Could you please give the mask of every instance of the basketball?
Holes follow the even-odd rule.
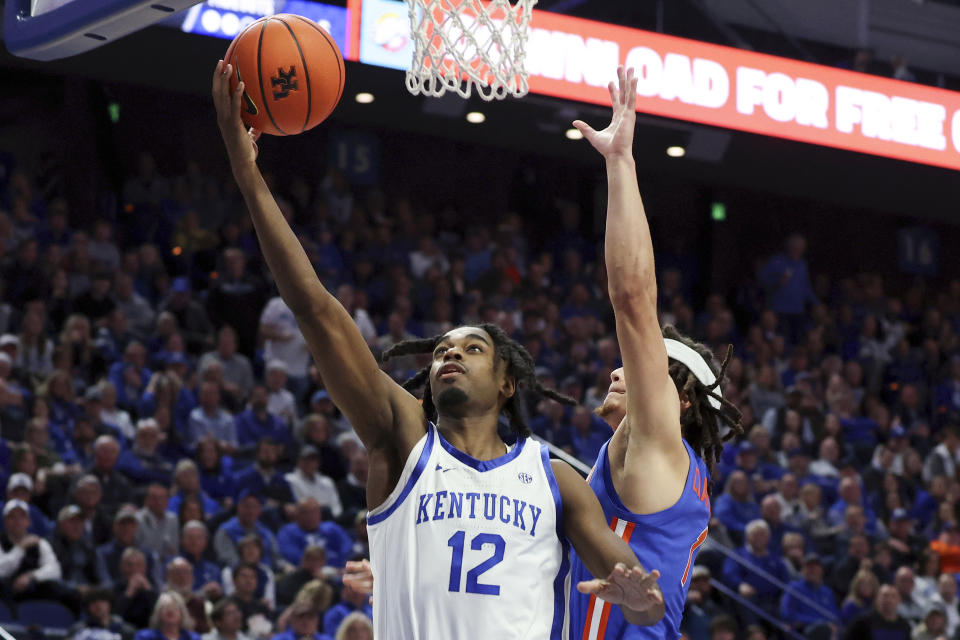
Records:
[[[245,84],[241,113],[244,124],[271,135],[294,135],[311,129],[327,118],[339,102],[344,89],[345,67],[339,48],[327,32],[313,21],[295,14],[279,14],[255,20],[234,38],[224,57],[225,62],[232,65],[231,90],[242,80]]]

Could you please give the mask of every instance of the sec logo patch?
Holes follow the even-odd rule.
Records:
[[[529,484],[533,481],[533,477],[529,473],[523,472],[518,473],[518,479],[525,484]]]

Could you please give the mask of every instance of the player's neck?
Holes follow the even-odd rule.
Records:
[[[478,460],[489,460],[497,458],[506,453],[505,445],[497,432],[497,415],[453,417],[445,416],[439,417],[437,427],[444,438],[457,449]]]

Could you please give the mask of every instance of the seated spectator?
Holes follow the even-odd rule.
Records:
[[[782,591],[780,585],[772,583],[735,558],[726,558],[723,567],[723,579],[727,586],[736,590],[740,595],[772,614],[776,614],[779,606],[779,598]],[[770,553],[770,531],[765,521],[758,519],[750,522],[746,528],[746,545],[737,551],[737,555],[743,560],[761,569],[784,585],[790,577],[779,556]]]
[[[144,628],[148,626],[151,613],[160,594],[151,584],[147,576],[147,562],[145,554],[135,547],[128,547],[121,557],[121,579],[114,584],[113,591],[113,600],[117,613],[127,622],[136,628]]]
[[[256,565],[240,564],[233,570],[234,591],[231,598],[240,608],[244,622],[244,630],[254,635],[260,635],[253,630],[262,628],[265,622],[269,623],[273,614],[262,600],[255,598],[258,571]]]
[[[107,637],[122,640],[133,640],[136,629],[119,616],[112,613],[112,595],[110,590],[102,587],[94,587],[87,591],[83,598],[85,607],[84,616],[68,631],[68,636],[74,640],[102,640]]]
[[[339,519],[343,511],[337,489],[332,479],[319,472],[319,453],[313,445],[304,445],[299,451],[297,466],[294,470],[284,476],[291,489],[294,499],[298,502],[307,498],[312,498],[317,501],[332,518]]]
[[[369,615],[359,612],[355,612],[346,616],[341,622],[337,629],[335,636],[335,640],[373,640],[373,628],[372,621]]]
[[[233,416],[222,407],[219,387],[214,382],[203,382],[200,387],[199,396],[199,405],[189,412],[188,441],[193,448],[201,438],[208,436],[214,437],[223,451],[230,453],[234,452],[238,446],[236,427]]]
[[[272,611],[276,608],[276,590],[274,573],[268,565],[262,562],[263,552],[263,545],[261,539],[255,535],[246,535],[238,542],[237,547],[240,560],[240,564],[248,564],[256,567],[258,576],[255,597],[263,602]],[[225,595],[230,596],[234,593],[233,567],[224,567],[221,574],[221,582]]]
[[[848,625],[855,618],[867,612],[871,609],[879,587],[879,581],[874,573],[865,569],[860,569],[850,583],[849,591],[843,603],[840,613],[840,619],[844,625]]]
[[[801,533],[791,531],[784,534],[781,545],[781,556],[791,581],[796,580],[803,579],[804,559],[806,554],[806,541]]]
[[[264,549],[264,561],[273,568],[278,566],[276,539],[268,528],[259,521],[262,510],[262,499],[258,494],[250,492],[243,492],[237,499],[236,515],[220,526],[214,537],[214,547],[219,563],[225,566],[234,566],[239,563],[238,543],[245,535],[256,534],[263,541]]]
[[[145,485],[151,483],[170,484],[173,469],[173,465],[159,453],[158,449],[161,435],[157,421],[151,417],[137,421],[136,433],[132,447],[121,454],[117,462],[117,470],[128,478],[133,483],[137,485]]]
[[[84,536],[96,546],[104,543],[109,539],[113,520],[106,509],[101,505],[102,491],[100,482],[95,475],[87,474],[80,477],[71,493],[73,497],[72,501],[80,507],[84,523]]]
[[[201,502],[205,519],[217,514],[220,508],[219,504],[203,491],[200,486],[200,478],[196,463],[191,460],[181,460],[177,465],[174,471],[174,493],[169,500],[168,511],[178,513],[182,501],[188,497],[196,498]]]
[[[112,364],[109,370],[108,378],[113,384],[117,393],[117,405],[123,409],[132,412],[136,412],[141,396],[151,378],[152,373],[146,366],[147,351],[139,342],[133,341],[127,345],[124,351],[123,361]]]
[[[215,361],[221,365],[223,371],[222,386],[224,391],[238,399],[246,398],[252,389],[254,382],[253,370],[250,361],[245,355],[238,353],[237,334],[233,327],[229,325],[223,325],[217,335],[217,350],[205,353],[201,358],[198,364],[198,369],[202,371],[208,362]]]
[[[64,458],[61,454],[69,445],[69,440],[64,432],[58,429],[53,438],[48,420],[43,417],[34,417],[27,422],[24,442],[32,451],[36,459],[39,468],[48,469],[56,475],[65,475],[69,473],[75,473],[78,469],[64,467]]]
[[[208,585],[205,591],[196,591],[192,588],[195,583],[192,565],[185,558],[179,557],[170,561],[166,568],[166,579],[165,592],[172,592],[180,596],[184,603],[187,611],[193,620],[197,633],[204,633],[209,631],[205,608],[208,600],[212,601],[221,597],[222,592],[218,584]]]
[[[819,458],[810,463],[809,474],[827,478],[836,478],[840,475],[836,465],[840,462],[840,448],[835,438],[831,437],[827,437],[819,443]]]
[[[816,538],[827,535],[831,532],[826,519],[826,511],[823,506],[822,499],[822,491],[819,486],[811,481],[802,486],[800,492],[799,515],[794,519],[801,523],[800,528],[809,538]]]
[[[711,574],[708,567],[701,565],[695,565],[692,570],[690,580],[690,586],[684,608],[681,625],[681,631],[691,640],[710,640],[709,627],[712,620],[723,613],[723,609],[712,596],[712,587],[710,583]]]
[[[186,523],[182,528],[180,545],[182,558],[186,559],[193,567],[194,580],[193,590],[207,592],[213,590],[213,585],[220,586],[220,568],[208,559],[214,555],[208,550],[209,534],[205,525],[201,522],[195,520]]]
[[[359,613],[372,620],[372,608],[369,602],[369,594],[354,588],[348,584],[344,584],[341,594],[341,600],[327,611],[324,616],[323,625],[324,631],[329,634],[336,633],[343,621],[353,613]]]
[[[214,629],[202,636],[201,640],[253,640],[242,631],[244,621],[242,613],[237,603],[229,598],[222,598],[212,609],[210,616]]]
[[[293,498],[290,487],[284,476],[276,467],[279,456],[280,445],[268,436],[261,439],[256,445],[254,465],[234,474],[234,485],[235,497],[244,491],[256,493],[264,499],[267,507],[273,510],[284,509],[293,502]]]
[[[81,586],[97,584],[99,579],[97,554],[91,542],[83,537],[83,521],[81,509],[75,505],[69,505],[62,508],[59,513],[56,532],[52,536],[51,547],[61,566],[61,580],[63,585],[73,590]]]
[[[304,585],[321,577],[325,566],[327,566],[325,548],[320,545],[311,545],[304,550],[299,567],[285,575],[277,581],[276,592],[276,602],[280,607],[284,607],[292,603]]]
[[[131,501],[133,497],[133,492],[129,482],[115,467],[120,454],[120,446],[115,437],[108,435],[101,435],[94,441],[94,458],[93,463],[88,469],[88,473],[94,476],[99,480],[102,492],[101,504],[107,512],[111,514],[116,513],[120,506]]]
[[[268,403],[267,407],[269,412],[283,420],[290,428],[297,423],[299,414],[294,395],[286,388],[287,384],[288,368],[286,363],[281,360],[275,359],[268,362],[265,375],[268,394]]]
[[[54,525],[38,507],[32,503],[34,483],[26,473],[13,473],[7,482],[6,497],[8,501],[13,500],[19,500],[27,504],[29,509],[30,523],[29,533],[46,538],[54,531]]]
[[[862,569],[870,555],[870,541],[863,533],[850,536],[845,550],[841,547],[836,548],[836,556],[827,582],[834,590],[835,594],[845,594],[848,590],[852,580]]]
[[[834,595],[830,588],[823,584],[823,567],[819,556],[812,553],[805,556],[804,560],[803,579],[790,582],[789,586],[792,591],[788,591],[782,595],[780,612],[783,619],[796,629],[801,630],[805,637],[823,637],[830,638],[832,634],[830,627],[839,621],[840,617]],[[809,603],[814,603],[819,606],[815,608]]]
[[[343,567],[352,547],[352,542],[348,534],[336,523],[322,521],[320,505],[311,497],[296,503],[295,521],[284,526],[278,533],[277,542],[281,555],[292,566],[298,566],[307,547],[312,544],[322,544],[325,548],[328,563],[332,566]]]
[[[103,381],[99,386],[100,397],[101,401],[100,418],[103,423],[115,426],[126,441],[132,440],[135,435],[135,431],[133,422],[130,413],[116,406],[117,398],[117,394],[116,389],[113,383],[109,381]]]
[[[320,458],[320,467],[326,475],[338,482],[344,478],[348,471],[347,459],[336,445],[332,437],[330,417],[315,413],[305,417],[301,427],[301,436],[302,444],[310,444],[317,448]],[[318,394],[325,394],[330,397],[324,389],[314,394],[315,399]]]
[[[746,474],[741,471],[734,471],[728,478],[723,493],[714,501],[713,514],[726,528],[728,532],[735,541],[742,541],[747,523],[759,519],[761,515],[759,506],[752,499],[749,482]]]
[[[740,629],[736,621],[732,616],[723,614],[714,618],[709,627],[709,636],[710,640],[736,640],[738,636]]]
[[[898,615],[909,622],[913,626],[920,622],[924,614],[924,605],[918,601],[914,594],[914,571],[909,567],[903,566],[896,570],[894,577],[894,585],[900,597],[900,603],[897,608]]]
[[[538,405],[535,417],[531,419],[530,428],[532,432],[568,452],[573,454],[571,434],[572,430],[567,413],[567,407],[553,399],[543,399]],[[604,398],[609,385],[609,376],[603,387]]]
[[[836,526],[844,522],[845,513],[848,506],[857,506],[862,508],[866,521],[866,531],[871,535],[877,535],[877,517],[872,508],[865,504],[862,498],[862,492],[859,478],[851,477],[846,477],[841,480],[839,490],[839,498],[830,508],[827,515],[827,520],[831,525]]]
[[[136,512],[138,523],[136,539],[137,546],[165,561],[179,552],[179,521],[176,513],[168,512],[169,498],[169,491],[166,486],[159,484],[151,484],[147,489],[142,508]]]
[[[194,621],[190,614],[182,597],[175,592],[167,591],[159,596],[150,619],[150,628],[137,632],[134,640],[199,640],[200,636],[192,630],[194,626]]]
[[[947,633],[946,618],[946,610],[944,606],[938,603],[932,603],[926,606],[923,619],[914,629],[912,635],[912,640],[938,640],[948,637]]]
[[[196,447],[195,456],[199,470],[201,487],[205,493],[216,501],[232,500],[235,493],[232,469],[234,460],[230,457],[221,455],[217,442],[214,438],[209,436],[199,440]]]
[[[59,583],[61,576],[61,567],[48,541],[29,533],[29,509],[27,504],[19,500],[6,501],[3,510],[3,531],[0,535],[0,592],[6,600],[49,599],[63,601],[76,612],[81,608],[77,596]]]
[[[253,385],[248,408],[235,416],[236,428],[240,451],[251,452],[262,438],[269,437],[282,444],[292,446],[289,425],[282,419],[267,410],[268,402],[268,392],[266,386],[259,384]]]
[[[771,536],[771,541],[770,548],[771,552],[777,555],[782,555],[782,544],[784,535],[795,530],[784,524],[781,519],[780,503],[775,495],[770,494],[763,498],[761,502],[761,517],[769,525]]]
[[[110,586],[120,578],[120,566],[123,553],[127,548],[136,547],[136,540],[139,523],[135,509],[131,507],[125,507],[118,512],[114,519],[112,540],[97,548],[97,553],[99,565],[99,583],[104,586]],[[161,573],[159,559],[152,554],[140,549],[144,554],[147,561],[148,575],[154,584],[160,584]]]
[[[595,416],[585,406],[578,406],[573,409],[571,417],[571,437],[573,453],[578,458],[588,464],[595,462],[602,446],[610,438],[610,429],[603,420]]]
[[[942,573],[938,579],[937,584],[937,593],[927,603],[932,604],[942,605],[946,616],[947,633],[951,638],[955,636],[960,625],[960,603],[957,596],[958,587],[956,576],[948,573]]]
[[[900,599],[897,589],[891,585],[882,585],[878,592],[874,609],[870,611],[860,615],[851,622],[844,635],[844,640],[873,640],[877,638],[882,638],[892,640],[910,640],[911,632],[910,624],[902,617],[898,613],[897,609],[900,603]]]
[[[892,551],[894,566],[913,565],[917,562],[921,551],[926,545],[926,541],[913,534],[913,520],[905,509],[898,508],[893,510],[887,525],[889,537],[886,541]]]
[[[270,640],[332,640],[329,635],[323,635],[318,632],[320,612],[307,600],[294,604],[289,616],[289,629],[273,636]]]

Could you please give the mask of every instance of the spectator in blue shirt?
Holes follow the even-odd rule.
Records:
[[[237,496],[244,492],[256,493],[264,502],[264,511],[260,518],[275,531],[292,515],[294,499],[289,484],[283,474],[276,467],[280,446],[268,435],[258,442],[256,450],[256,459],[253,465],[239,472],[234,475],[234,490]]]
[[[358,612],[372,620],[372,608],[369,602],[369,594],[353,589],[350,585],[344,584],[340,601],[328,610],[324,616],[323,625],[324,632],[331,635],[336,634],[342,622],[351,614]]]
[[[264,561],[273,568],[278,567],[277,548],[276,539],[271,531],[263,524],[259,520],[262,510],[262,498],[256,493],[246,491],[241,493],[237,500],[236,515],[221,525],[214,537],[214,547],[219,563],[223,566],[236,566],[240,560],[237,546],[240,540],[248,534],[257,534],[263,542],[264,550]]]
[[[235,416],[237,438],[240,451],[252,451],[260,440],[265,437],[269,437],[280,443],[287,445],[291,444],[290,432],[283,420],[267,411],[269,395],[266,386],[262,384],[256,384],[252,389],[248,408]]]
[[[814,305],[819,304],[810,280],[807,264],[803,256],[806,249],[806,240],[801,234],[793,234],[787,239],[786,252],[775,255],[761,268],[759,279],[767,291],[768,306],[778,315],[788,333],[788,337],[793,343],[798,339],[805,319],[804,314],[807,304]]]
[[[299,566],[304,552],[309,545],[320,545],[325,547],[328,565],[342,568],[348,558],[352,545],[352,541],[347,533],[338,525],[332,522],[321,522],[321,508],[318,502],[310,497],[299,502],[296,507],[295,521],[284,526],[278,533],[277,540],[280,553],[287,562],[294,566]]]
[[[208,553],[209,534],[206,526],[201,522],[194,520],[183,525],[181,532],[181,556],[192,565],[194,578],[193,590],[207,592],[211,585],[221,586],[221,571],[219,567],[208,559]]]
[[[157,422],[152,417],[137,421],[136,434],[132,448],[121,453],[116,465],[117,471],[124,475],[137,485],[147,485],[153,483],[166,485],[170,484],[173,467],[171,463],[157,452],[160,441],[160,431]]]
[[[30,523],[28,533],[46,538],[52,535],[54,531],[54,523],[44,515],[42,511],[31,502],[33,495],[33,481],[26,473],[13,473],[7,483],[6,500],[20,500],[27,504],[29,508]],[[0,503],[0,512],[5,504]]]
[[[174,472],[174,492],[169,501],[167,511],[174,513],[179,513],[181,502],[188,497],[196,498],[201,502],[205,518],[210,518],[219,511],[220,505],[205,492],[201,489],[199,473],[196,463],[188,458],[178,462]]]
[[[194,625],[183,598],[174,591],[166,591],[158,598],[150,619],[150,628],[139,631],[135,636],[135,640],[199,640],[200,636],[191,630]]]
[[[273,636],[271,640],[332,640],[332,636],[318,633],[320,611],[310,602],[305,600],[296,602],[292,607],[289,619],[290,628],[285,631]]]
[[[228,498],[233,499],[235,494],[233,472],[233,458],[221,455],[216,440],[210,436],[198,441],[195,453],[202,489],[212,498],[219,501]]]
[[[713,515],[724,525],[736,541],[742,541],[747,523],[760,518],[761,514],[759,506],[753,501],[750,491],[749,481],[746,474],[741,471],[733,471],[728,479],[723,493],[718,497],[714,503]]]
[[[742,596],[772,614],[776,614],[783,585],[789,580],[789,574],[780,557],[771,553],[769,548],[770,540],[769,526],[761,519],[750,521],[746,528],[746,545],[736,552],[741,561],[728,557],[723,563],[723,580],[731,588],[736,590]],[[754,569],[762,570],[767,575],[762,575]],[[767,576],[779,582],[772,582]]]
[[[117,405],[126,410],[132,412],[136,411],[140,402],[141,396],[151,379],[152,373],[146,366],[147,352],[145,347],[136,340],[128,344],[124,351],[123,361],[112,364],[108,374],[109,381],[114,384],[117,394]]]
[[[878,531],[877,526],[877,518],[873,509],[863,501],[861,483],[859,477],[848,477],[842,479],[839,486],[839,498],[830,508],[827,515],[828,523],[834,526],[840,525],[844,522],[847,506],[858,506],[862,508],[866,521],[866,531],[872,535],[876,535]]]
[[[860,569],[854,576],[850,583],[849,592],[843,603],[840,613],[841,622],[846,625],[859,616],[870,611],[879,588],[879,581],[876,575],[868,569]]]
[[[600,448],[609,439],[611,434],[610,429],[603,420],[595,416],[585,406],[578,406],[573,409],[571,420],[572,429],[571,436],[574,455],[582,461],[588,464],[592,464],[596,461]]]
[[[823,583],[823,568],[820,557],[813,552],[804,557],[803,579],[794,581],[789,584],[790,589],[784,593],[781,602],[781,617],[807,637],[815,636],[833,628],[839,622],[840,616],[832,590]]]
[[[199,405],[190,412],[188,431],[188,441],[191,446],[195,446],[199,439],[206,436],[212,436],[216,438],[221,448],[226,452],[231,453],[237,449],[238,442],[236,427],[233,416],[221,407],[220,389],[215,382],[206,381],[201,384],[199,395]]]

